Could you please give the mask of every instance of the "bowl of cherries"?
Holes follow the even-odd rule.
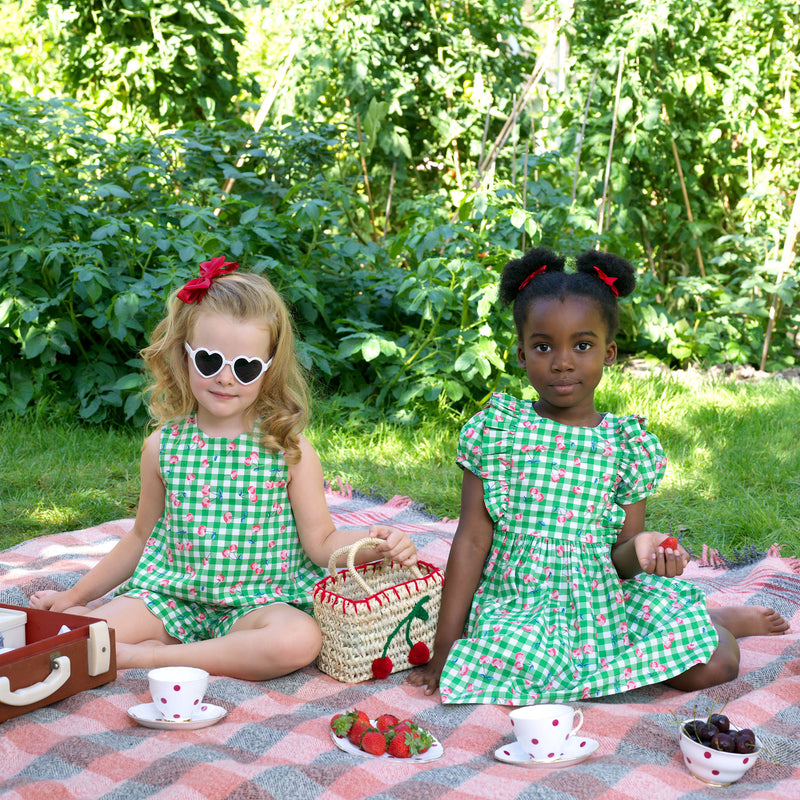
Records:
[[[750,728],[737,729],[732,726],[728,717],[723,714],[711,714],[707,720],[695,719],[685,720],[681,723],[679,743],[686,767],[694,777],[707,784],[718,786],[724,786],[739,780],[753,765],[760,755],[762,743]]]

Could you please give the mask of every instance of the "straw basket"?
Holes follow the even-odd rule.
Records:
[[[377,546],[375,538],[366,538],[333,553],[328,564],[329,576],[316,583],[314,590],[314,615],[322,631],[323,639],[321,651],[317,659],[318,668],[341,682],[354,683],[373,678],[383,678],[396,671],[429,662],[439,612],[444,574],[439,568],[424,562],[408,568],[386,561],[354,566],[355,555],[361,548]],[[336,571],[336,559],[344,553],[348,555],[347,568]]]

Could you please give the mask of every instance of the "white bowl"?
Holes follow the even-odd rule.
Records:
[[[696,742],[687,735],[684,730],[684,725],[692,720],[687,719],[681,724],[679,743],[687,769],[694,777],[703,782],[715,786],[723,786],[733,783],[741,778],[753,765],[758,759],[762,746],[761,740],[756,736],[756,748],[752,753],[744,754],[720,751]]]

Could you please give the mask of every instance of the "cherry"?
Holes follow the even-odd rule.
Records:
[[[733,736],[732,737],[729,733],[719,732],[711,738],[711,747],[722,752],[735,752],[737,746]]]
[[[715,725],[701,721],[696,721],[695,729],[699,738],[702,743],[707,744],[713,737],[713,736],[719,732]]]
[[[757,748],[754,732],[749,729],[742,729],[735,734],[735,742],[736,752],[745,754],[754,752]]]
[[[712,714],[710,717],[709,722],[717,727],[718,730],[722,733],[728,733],[730,730],[730,722],[727,716],[720,714]]]

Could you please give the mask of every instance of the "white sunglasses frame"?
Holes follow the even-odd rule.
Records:
[[[221,352],[204,348],[193,349],[186,341],[184,346],[189,355],[189,359],[198,375],[204,378],[212,378],[219,374],[227,364],[231,367],[231,372],[236,381],[244,386],[250,385],[256,381],[267,371],[273,360],[272,358],[265,362],[261,359],[257,357],[250,357],[242,355],[238,355],[230,360],[225,358]],[[258,361],[261,366],[261,370],[257,376],[250,381],[246,382],[241,380],[234,369],[234,364],[238,359],[243,359],[248,362]],[[201,372],[196,363],[196,354],[200,351],[204,351],[210,355],[218,355],[223,360],[218,370],[208,375]]]

